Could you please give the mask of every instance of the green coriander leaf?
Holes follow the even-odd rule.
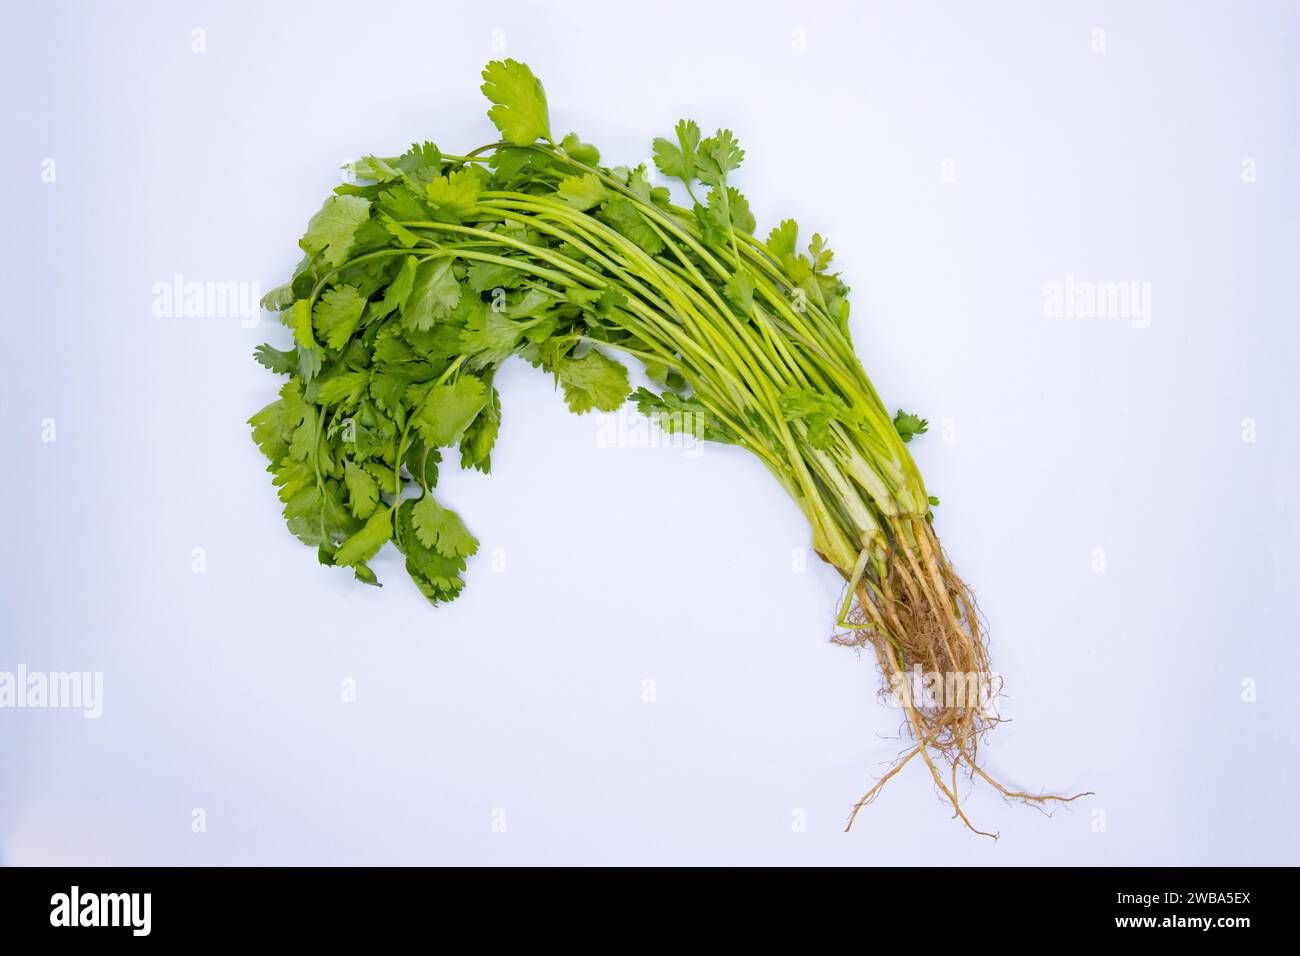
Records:
[[[365,520],[372,514],[377,506],[379,498],[379,486],[370,474],[349,459],[345,463],[344,482],[348,491],[350,508],[355,517]]]
[[[712,186],[720,186],[725,184],[727,174],[740,166],[745,155],[730,130],[722,129],[700,143],[697,160],[697,175],[702,182]]]
[[[432,578],[423,573],[422,569],[428,565],[430,559],[426,557],[419,561],[409,558],[405,565],[413,581],[424,596],[435,606],[455,599],[463,588],[464,582],[459,576]],[[433,557],[440,558],[435,552],[424,552]],[[448,562],[453,559],[440,559]]]
[[[284,435],[284,404],[280,399],[269,404],[249,418],[247,423],[252,426],[252,436],[255,443],[267,458],[274,463],[278,461],[286,455],[289,447]]]
[[[473,167],[452,171],[448,176],[441,176],[429,182],[425,189],[426,197],[432,208],[434,220],[456,224],[472,218],[478,213],[477,201],[483,185],[480,173]]]
[[[468,319],[461,335],[461,348],[465,355],[473,356],[472,367],[495,365],[510,356],[514,351],[520,339],[531,323],[518,321],[501,312],[491,308],[479,310]]]
[[[289,307],[294,300],[293,281],[274,288],[262,296],[259,303],[260,307],[268,311],[281,311]]]
[[[294,270],[293,275],[289,284],[291,289],[289,295],[294,299],[309,298],[319,278],[317,266],[321,265],[309,253],[304,255]],[[291,318],[282,313],[280,319],[282,323],[291,326],[292,322]]]
[[[535,345],[542,344],[553,336],[558,325],[558,319],[554,317],[548,317],[539,320],[535,323],[530,323],[524,337],[526,341]]]
[[[742,232],[752,235],[757,225],[756,219],[752,212],[748,201],[745,196],[733,187],[728,187],[729,204],[733,226]]]
[[[441,156],[437,147],[432,143],[427,141],[421,144],[413,144],[410,149],[397,160],[396,166],[406,184],[418,192],[441,174]]]
[[[425,444],[436,447],[455,445],[486,404],[488,399],[483,382],[472,375],[462,375],[456,382],[437,386],[431,389],[427,397],[416,413],[413,420]]]
[[[412,287],[401,308],[402,325],[407,328],[423,331],[429,330],[436,321],[446,318],[461,299],[461,288],[453,273],[453,260],[446,257],[426,260],[419,263],[412,283]]]
[[[652,190],[649,180],[649,173],[646,166],[643,162],[629,173],[626,182],[627,187],[638,199],[647,204],[652,204]]]
[[[375,512],[366,522],[364,526],[345,541],[332,557],[336,566],[349,566],[370,560],[392,536],[392,508],[385,508]]]
[[[289,456],[273,463],[267,470],[273,475],[273,484],[281,501],[286,503],[308,488],[317,489],[314,469],[304,462],[296,461]]]
[[[386,213],[381,213],[382,226],[392,237],[397,239],[401,246],[408,249],[413,247],[419,243],[420,237],[393,219]]]
[[[356,330],[366,305],[366,299],[353,286],[343,285],[328,290],[318,299],[314,312],[314,326],[329,348],[338,351],[345,346]]]
[[[602,292],[595,302],[595,311],[598,316],[605,317],[611,316],[617,310],[628,306],[628,297],[615,286],[611,285]]]
[[[756,221],[744,196],[735,187],[715,188],[708,193],[709,210],[724,229],[729,225],[742,232],[752,234]]]
[[[788,219],[783,221],[770,232],[766,244],[769,254],[780,264],[784,264],[787,259],[794,256],[798,235],[798,223],[793,219]]]
[[[253,428],[253,440],[267,457],[273,462],[277,462],[289,453],[291,438],[302,420],[306,409],[295,381],[291,380],[281,390],[281,398],[267,405],[247,421]]]
[[[344,168],[349,170],[357,179],[366,180],[378,183],[385,183],[399,177],[399,170],[391,166],[384,159],[373,156],[366,156],[361,159],[345,165]]]
[[[286,494],[286,489],[292,485],[285,483],[281,489],[281,498],[285,502],[283,513],[290,531],[305,544],[314,547],[342,542],[358,531],[363,525],[348,512],[342,501],[343,489],[339,482],[326,479],[321,487],[307,466],[296,464],[289,469],[307,472],[305,484],[295,477],[292,484],[297,489],[291,494]],[[278,483],[286,469],[280,468],[274,474]]]
[[[427,490],[437,485],[438,467],[442,459],[441,452],[436,448],[427,446],[417,438],[408,449],[403,459],[403,463],[414,480],[423,488]]]
[[[414,256],[404,256],[398,272],[386,289],[383,297],[374,310],[376,317],[381,318],[402,307],[413,289],[417,273],[418,261]]]
[[[390,490],[394,487],[393,469],[387,462],[381,459],[368,459],[360,463],[361,467],[369,474],[381,491]]]
[[[746,270],[742,269],[734,273],[726,282],[724,290],[728,298],[740,308],[742,314],[749,315],[753,307],[755,286],[753,278]]]
[[[917,416],[899,409],[893,421],[894,426],[900,437],[906,443],[910,442],[915,435],[925,433],[928,429],[928,421]]]
[[[382,587],[372,569],[364,562],[357,562],[353,567],[354,577],[362,583],[377,587]]]
[[[580,176],[566,176],[558,183],[556,195],[560,200],[580,211],[585,211],[611,198],[611,194],[594,174],[586,173]]]
[[[373,354],[371,346],[365,342],[373,337],[367,333],[364,337],[358,336],[351,339],[342,351],[338,360],[345,367],[354,371],[366,371],[372,366]],[[362,328],[367,330],[373,321],[373,316],[368,310],[362,317]]]
[[[336,195],[326,200],[320,211],[310,220],[307,231],[299,243],[304,251],[313,256],[320,255],[327,265],[336,266],[343,262],[352,246],[358,227],[369,218],[370,201],[356,196]]]
[[[318,380],[319,388],[318,397],[319,403],[325,406],[341,405],[345,407],[355,406],[366,392],[370,380],[367,372],[354,371],[332,374]]]
[[[468,298],[471,305],[483,306],[482,301],[475,297],[462,297],[462,304],[457,306],[450,318],[438,322],[431,330],[421,331],[409,328],[404,329],[403,334],[421,356],[429,361],[440,365],[440,371],[445,370],[446,364],[457,356],[460,350],[460,333],[463,329],[463,323],[456,315]]]
[[[381,327],[373,342],[373,358],[376,363],[398,364],[416,361],[421,357],[404,336],[403,330],[399,321],[391,320]]]
[[[479,543],[466,527],[463,521],[457,513],[440,505],[431,495],[427,493],[416,502],[412,509],[412,522],[417,538],[425,547],[433,549],[445,557],[456,558],[471,556],[477,551]]]
[[[460,447],[462,468],[474,468],[485,473],[489,472],[491,466],[490,455],[501,424],[501,406],[499,392],[491,385],[492,371],[483,374],[488,384],[489,398],[482,411],[462,436]]]
[[[423,544],[415,532],[413,517],[415,501],[409,499],[402,502],[397,511],[397,541],[399,548],[406,556],[406,569],[422,593],[435,605],[455,598],[465,584],[459,575],[465,568],[464,558],[448,557]]]
[[[312,329],[312,319],[310,303],[308,299],[301,299],[294,302],[292,310],[294,336],[297,348],[299,366],[298,371],[304,382],[311,382],[322,366],[323,353],[316,341]]]
[[[395,221],[422,221],[430,218],[430,211],[423,198],[426,183],[420,186],[418,192],[405,184],[394,184],[391,189],[380,193],[378,199],[379,208]]]
[[[523,183],[530,173],[534,173],[538,169],[539,155],[530,150],[506,147],[495,151],[489,159],[489,164],[493,171],[492,181],[496,189],[512,189]]]
[[[278,374],[287,374],[293,371],[297,366],[297,356],[295,350],[285,351],[278,350],[267,344],[263,344],[256,347],[254,354],[255,360],[269,370]]]
[[[810,281],[814,275],[811,262],[805,255],[795,255],[787,258],[785,265],[786,276],[796,285],[810,292]]]
[[[600,217],[617,231],[632,241],[649,254],[656,255],[664,250],[663,242],[651,226],[644,220],[635,203],[623,197],[616,197],[608,200],[600,208]]]
[[[550,140],[548,109],[544,90],[540,82],[526,65],[511,59],[501,61],[491,61],[482,72],[483,83],[481,90],[494,105],[488,112],[488,116],[501,132],[504,139],[518,146],[528,145],[539,139]]]
[[[508,306],[507,311],[512,317],[522,317],[541,318],[546,316],[554,309],[564,301],[560,293],[539,288],[530,288],[522,296]]]
[[[656,165],[665,175],[680,179],[688,185],[695,177],[696,151],[700,141],[700,129],[693,120],[679,120],[676,126],[677,146],[663,138],[656,138],[653,143],[654,160]]]
[[[688,181],[694,177],[687,172],[688,167],[678,146],[663,137],[656,137],[652,144],[653,158],[656,166],[664,175]],[[693,172],[693,156],[689,169]]]
[[[317,447],[317,436],[318,414],[317,409],[312,405],[304,404],[302,414],[299,418],[299,423],[294,429],[290,437],[290,444],[288,455],[290,459],[307,462],[315,462]]]
[[[693,207],[693,212],[705,243],[714,246],[727,246],[728,238],[724,225],[719,222],[713,212],[708,208],[697,202]]]
[[[594,349],[581,358],[575,359],[563,356],[556,364],[555,370],[564,391],[566,401],[571,411],[582,414],[593,409],[604,411],[614,411],[626,400],[630,389],[627,371],[624,366]]]
[[[812,263],[813,271],[819,273],[828,268],[833,258],[833,251],[826,245],[823,237],[819,234],[814,234],[809,246],[809,253]]]
[[[599,164],[600,158],[599,150],[594,146],[582,142],[576,133],[571,132],[564,137],[560,144],[565,154],[576,162],[589,166],[595,166]]]
[[[384,365],[378,367],[371,377],[369,391],[372,398],[379,407],[390,414],[397,415],[404,413],[403,397],[414,381],[403,368]]]
[[[518,285],[525,276],[519,269],[493,262],[473,261],[467,268],[466,283],[474,292],[478,293],[497,288],[509,289]]]

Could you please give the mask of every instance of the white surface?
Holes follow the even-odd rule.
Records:
[[[0,563],[0,669],[103,671],[104,715],[0,709],[0,858],[9,863],[1295,863],[1297,549],[1295,364],[1297,352],[1297,7],[1293,4],[748,4],[731,14],[721,4],[23,4],[4,40],[6,346],[0,352],[0,479],[9,525]],[[505,421],[489,478],[445,470],[444,493],[485,543],[460,601],[431,610],[390,558],[377,562],[381,592],[324,569],[287,532],[243,419],[272,397],[276,381],[248,358],[256,343],[288,341],[273,319],[247,330],[234,318],[154,318],[152,286],[172,278],[279,283],[297,259],[294,241],[348,157],[428,138],[455,152],[491,139],[476,73],[501,52],[529,62],[547,86],[556,131],[576,130],[613,160],[638,161],[681,114],[735,130],[748,154],[740,180],[765,228],[788,214],[829,236],[853,294],[857,348],[887,402],[921,411],[933,428],[912,446],[937,496],[941,537],[982,601],[1013,720],[988,739],[989,767],[1021,786],[1098,792],[1052,820],[974,787],[968,810],[1000,843],[965,833],[916,766],[896,778],[846,837],[847,809],[898,750],[897,715],[876,703],[873,666],[827,643],[838,586],[826,567],[792,570],[809,537],[801,516],[757,463],[730,451],[600,447],[595,418],[571,416],[545,377],[516,362],[501,374]],[[1151,283],[1151,324],[1044,317],[1043,284],[1066,277]],[[191,573],[192,549],[206,549],[207,573]],[[192,29],[206,29],[207,52],[192,53]],[[357,703],[340,702],[344,679],[357,681]],[[40,181],[42,159],[56,159],[56,182]],[[206,810],[207,832],[191,832],[192,809]]]

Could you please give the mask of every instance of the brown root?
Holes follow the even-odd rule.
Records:
[[[1092,792],[1068,797],[1032,794],[1007,788],[982,769],[976,756],[981,737],[1000,721],[991,705],[999,690],[989,666],[986,637],[973,595],[950,565],[930,524],[917,516],[891,518],[889,550],[881,568],[855,582],[855,603],[847,620],[851,630],[834,638],[841,646],[873,646],[886,685],[882,693],[892,698],[904,712],[906,729],[914,744],[854,806],[845,830],[850,830],[861,808],[873,801],[888,780],[919,754],[934,783],[957,817],[972,831],[996,839],[998,835],[977,829],[962,810],[957,771],[964,765],[968,778],[980,777],[1006,798],[1041,807],[1052,802],[1067,803]]]

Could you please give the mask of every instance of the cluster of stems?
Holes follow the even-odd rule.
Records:
[[[630,341],[602,340],[597,344],[677,371],[690,387],[692,397],[723,423],[739,444],[756,454],[802,509],[811,524],[816,551],[848,578],[883,575],[893,534],[911,525],[895,519],[928,514],[928,498],[920,475],[842,328],[816,292],[794,283],[759,239],[729,227],[725,247],[707,244],[691,211],[644,201],[606,169],[581,164],[548,145],[526,147],[550,156],[558,169],[576,169],[596,176],[605,188],[633,202],[664,248],[654,256],[606,223],[547,192],[555,182],[539,181],[537,191],[488,191],[481,194],[476,225],[408,220],[399,224],[418,236],[421,257],[445,256],[528,269],[534,279],[562,289],[581,287],[596,293],[615,286],[625,299],[606,319],[630,333]],[[780,396],[798,388],[839,397],[861,425],[833,422],[830,448],[813,447],[804,422],[786,420]],[[755,307],[743,318],[726,299],[725,285],[740,270],[752,280]],[[580,258],[491,227],[496,223],[517,223],[581,254]],[[452,161],[486,164],[488,153],[507,144],[492,144]]]

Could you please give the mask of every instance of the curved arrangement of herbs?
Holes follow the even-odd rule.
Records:
[[[510,60],[488,64],[482,85],[502,140],[456,156],[425,142],[396,157],[369,156],[352,165],[358,183],[339,185],[310,222],[299,243],[305,255],[290,281],[263,299],[293,331],[293,349],[258,348],[258,361],[287,378],[277,399],[251,418],[254,439],[268,458],[290,530],[330,566],[350,568],[362,583],[378,583],[367,562],[390,541],[401,552],[413,583],[434,604],[455,598],[478,543],[461,517],[434,496],[443,453],[458,454],[461,467],[486,471],[503,413],[493,377],[501,363],[516,354],[555,377],[572,412],[612,411],[630,399],[664,429],[743,447],[761,461],[807,516],[815,549],[847,582],[836,642],[874,649],[885,679],[897,689],[915,672],[990,676],[986,642],[970,591],[951,567],[935,534],[931,498],[905,445],[927,423],[905,412],[890,416],[854,352],[849,333],[847,288],[830,267],[832,252],[818,234],[801,247],[798,225],[787,219],[760,240],[749,202],[728,180],[745,155],[728,129],[705,138],[692,120],[678,123],[673,140],[655,139],[653,160],[661,173],[682,183],[692,207],[677,206],[667,188],[653,185],[645,168],[602,167],[599,151],[573,134],[554,140],[543,88],[526,65]],[[972,702],[936,701],[905,694],[900,699],[914,745],[854,808],[854,816],[890,776],[919,756],[961,820],[958,769],[985,779],[1006,796],[1029,800],[1061,799],[1008,791],[986,774],[976,760],[977,741],[995,720]],[[641,363],[657,390],[631,389],[625,365],[611,356]]]

